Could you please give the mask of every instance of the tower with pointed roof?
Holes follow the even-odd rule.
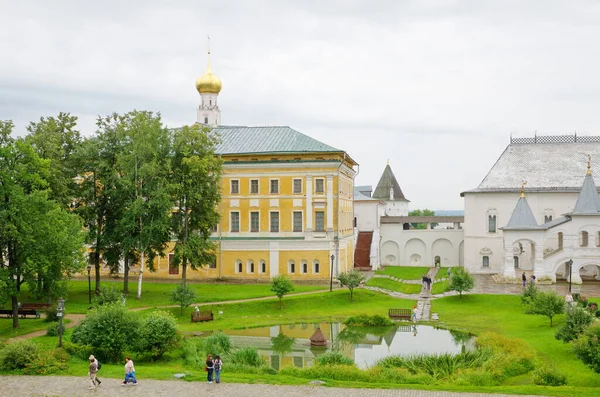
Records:
[[[385,216],[407,216],[409,211],[408,204],[410,201],[405,197],[399,184],[390,166],[388,161],[375,190],[372,196],[374,198],[386,202]]]
[[[201,102],[197,110],[197,123],[209,126],[217,126],[221,124],[221,113],[218,104],[218,96],[222,87],[221,79],[215,74],[213,72],[211,68],[211,60],[210,43],[207,54],[208,56],[207,67],[203,75],[196,80],[196,88],[199,93],[201,98]]]

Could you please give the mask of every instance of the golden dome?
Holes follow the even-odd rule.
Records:
[[[196,80],[196,88],[199,93],[214,93],[218,94],[222,87],[222,83],[220,78],[214,74],[211,68],[210,61],[210,51],[208,54],[208,64],[205,73]]]

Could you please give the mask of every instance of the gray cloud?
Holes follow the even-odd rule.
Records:
[[[212,35],[213,70],[224,80],[219,100],[224,123],[238,125],[288,125],[347,152],[361,164],[357,184],[376,184],[388,158],[413,208],[424,207],[443,209],[462,208],[459,192],[477,186],[508,143],[509,134],[524,135],[574,132],[598,135],[600,49],[594,43],[600,32],[600,5],[592,1],[385,1],[340,0],[336,1],[147,1],[141,3],[109,1],[98,2],[54,1],[5,2],[0,19],[3,59],[0,65],[0,119],[14,119],[21,134],[27,122],[65,110],[79,116],[83,133],[92,134],[96,116],[138,108],[159,111],[170,126],[193,123],[198,99],[193,83],[206,67],[206,34]]]

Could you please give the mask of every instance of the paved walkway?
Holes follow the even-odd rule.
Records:
[[[119,379],[102,379],[102,385],[88,391],[89,383],[86,376],[76,377],[0,376],[0,397],[47,397],[51,396],[70,397],[92,396],[103,397],[163,397],[202,395],[209,395],[213,397],[260,397],[267,396],[290,397],[303,397],[307,396],[324,397],[497,397],[513,397],[517,395],[470,393],[464,393],[394,389],[358,389],[334,388],[319,386],[287,386],[256,384],[208,384],[204,382],[168,381],[148,380],[140,379],[138,386],[121,386]]]

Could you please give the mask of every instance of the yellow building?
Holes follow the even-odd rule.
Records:
[[[218,96],[222,86],[221,81],[212,71],[209,60],[206,71],[195,83],[202,100],[197,109],[197,122],[216,129],[222,140],[216,151],[223,161],[223,173],[221,184],[220,223],[211,237],[219,246],[216,262],[197,272],[188,271],[188,279],[219,278],[233,278],[267,280],[278,275],[285,275],[294,280],[329,280],[333,267],[333,275],[352,269],[354,265],[353,226],[353,180],[357,163],[344,151],[325,144],[286,126],[251,127],[221,126]],[[146,277],[180,278],[180,269],[171,265],[170,254],[163,258],[157,258],[154,264],[157,271],[153,273],[145,272]]]

